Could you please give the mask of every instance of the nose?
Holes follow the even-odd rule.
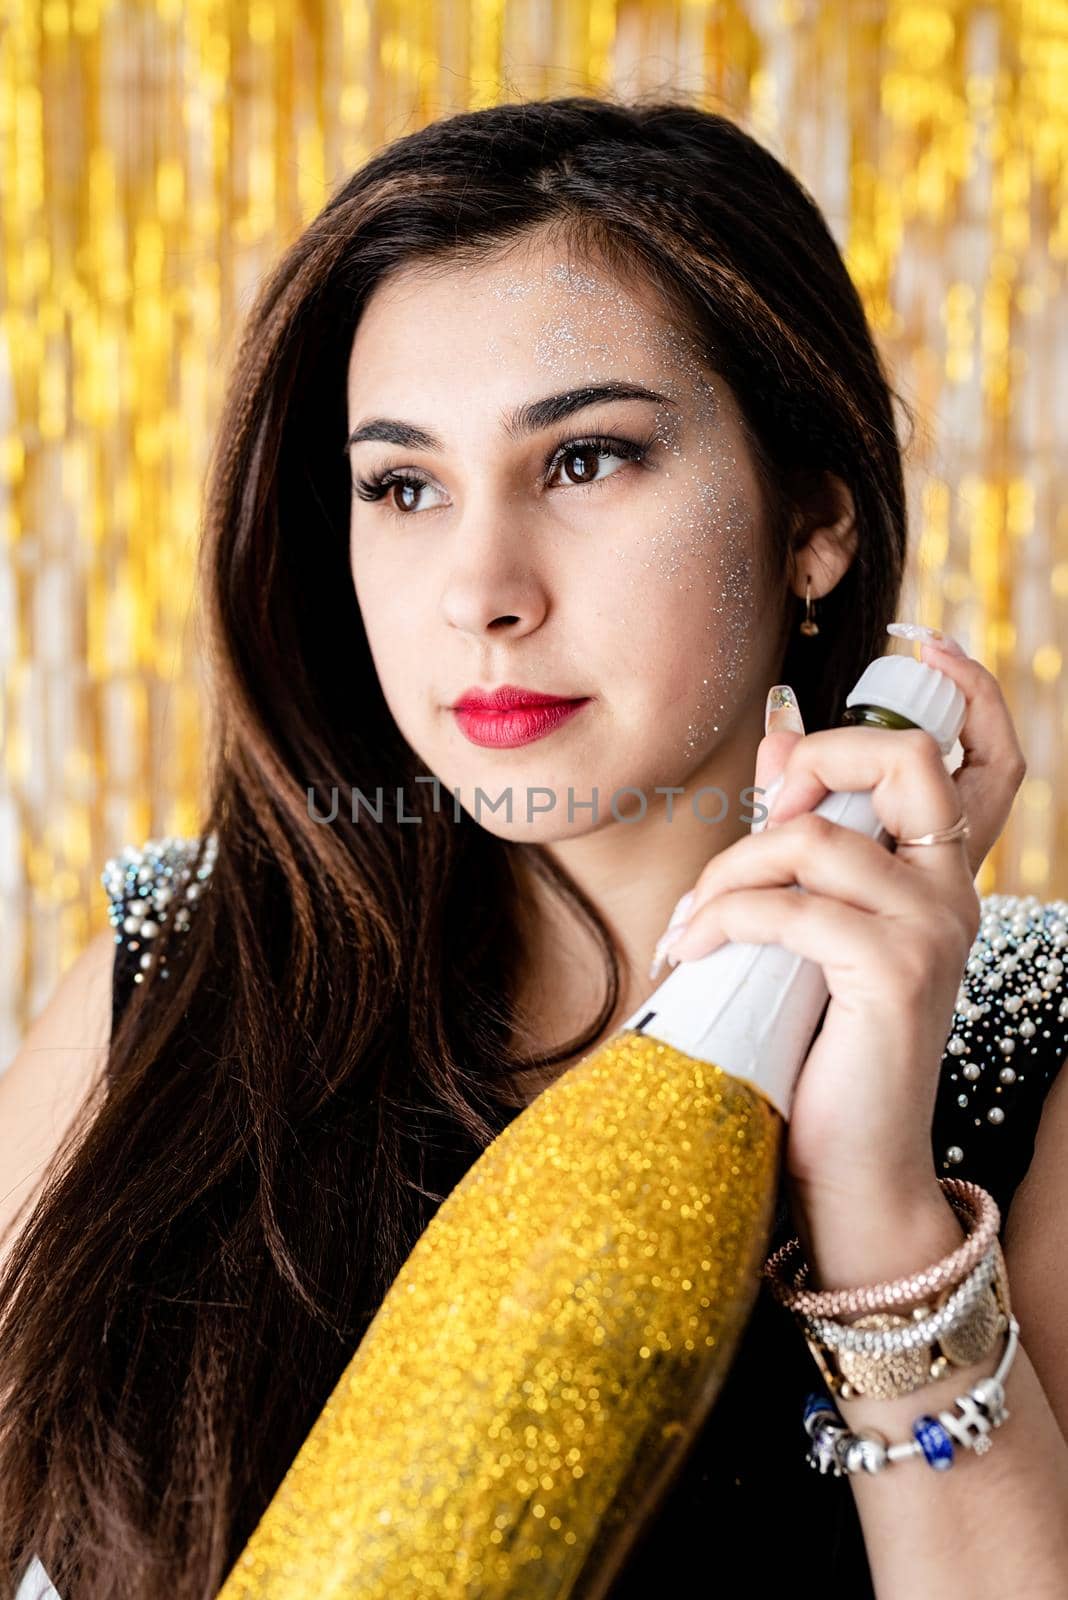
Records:
[[[473,511],[454,527],[450,563],[441,597],[442,614],[450,627],[476,635],[508,631],[517,638],[541,625],[548,608],[548,590],[532,558],[531,539],[500,505]]]

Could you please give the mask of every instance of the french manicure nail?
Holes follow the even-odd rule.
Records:
[[[895,621],[887,625],[886,631],[894,636],[930,644],[951,654],[964,657],[967,653],[957,640],[937,629],[916,623]]]
[[[693,903],[695,891],[691,890],[682,895],[675,905],[668,922],[668,929],[673,927],[685,917]]]
[[[789,731],[803,734],[805,730],[795,693],[789,684],[773,685],[766,698],[765,713],[765,734],[771,731]]]
[[[658,944],[654,960],[661,961],[665,958],[670,959],[670,951],[674,948],[688,928],[689,923],[681,920],[677,925],[669,929],[662,937]]]
[[[760,803],[766,808],[767,814],[764,818],[754,824],[750,832],[758,832],[765,828],[769,819],[772,806],[776,797],[782,789],[785,773],[780,773],[778,777],[769,785],[759,797]]]
[[[667,928],[657,944],[649,973],[650,979],[654,978],[661,968],[668,953],[688,927],[688,922],[681,919],[694,897],[691,891],[688,895],[683,896]],[[684,908],[680,913],[679,907]]]

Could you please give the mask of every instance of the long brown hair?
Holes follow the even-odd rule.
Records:
[[[38,1552],[65,1600],[208,1600],[217,1592],[435,1206],[495,1133],[494,1118],[518,1069],[567,1061],[598,1039],[618,1005],[621,961],[609,929],[569,876],[534,846],[512,843],[440,809],[384,702],[362,626],[349,565],[350,468],[345,456],[347,364],[360,311],[375,288],[401,265],[484,257],[542,228],[654,283],[734,390],[772,503],[783,508],[805,474],[827,469],[843,477],[854,497],[860,543],[848,572],[821,605],[820,635],[797,641],[798,608],[785,583],[788,518],[770,518],[769,555],[782,584],[783,678],[797,689],[809,729],[833,724],[895,611],[905,554],[905,498],[892,395],[857,294],[818,206],[778,161],[729,119],[685,105],[569,97],[455,114],[388,145],[343,184],[266,279],[249,314],[225,397],[207,484],[200,579],[213,691],[210,786],[202,836],[217,838],[215,869],[181,944],[165,924],[162,952],[114,1028],[107,1069],[16,1243],[0,1287],[0,1587],[10,1593],[32,1552]],[[603,943],[607,994],[586,1032],[549,1055],[520,1057],[511,1047],[515,983],[524,963],[519,862],[567,897]],[[307,795],[384,791],[383,824],[314,821]],[[388,798],[398,788],[419,825],[402,825]]]

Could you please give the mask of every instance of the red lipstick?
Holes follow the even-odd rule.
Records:
[[[512,748],[528,743],[549,733],[580,710],[590,697],[569,698],[503,684],[495,690],[482,690],[476,687],[465,690],[452,707],[458,726],[470,741],[483,747]]]

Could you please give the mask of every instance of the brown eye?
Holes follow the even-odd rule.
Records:
[[[600,453],[589,446],[571,451],[565,458],[565,469],[572,480],[579,483],[593,481],[597,474],[597,464],[600,459]],[[579,465],[579,471],[575,472],[572,465],[566,465],[568,462]]]
[[[408,515],[421,509],[418,499],[427,489],[433,487],[420,477],[397,471],[391,471],[368,479],[358,478],[354,486],[354,493],[359,499],[370,502],[382,502],[389,511],[395,514]],[[398,497],[406,494],[413,498],[402,500]]]
[[[642,463],[647,453],[647,447],[628,440],[606,437],[595,437],[575,441],[562,447],[554,456],[550,476],[559,467],[567,473],[563,486],[585,487],[593,485],[615,475],[618,466],[603,472],[598,471],[599,463],[606,460],[624,464],[630,462]]]
[[[412,511],[417,509],[416,501],[423,488],[423,484],[401,479],[395,482],[393,486],[396,506],[403,511]],[[412,496],[410,500],[405,498],[406,494]]]

